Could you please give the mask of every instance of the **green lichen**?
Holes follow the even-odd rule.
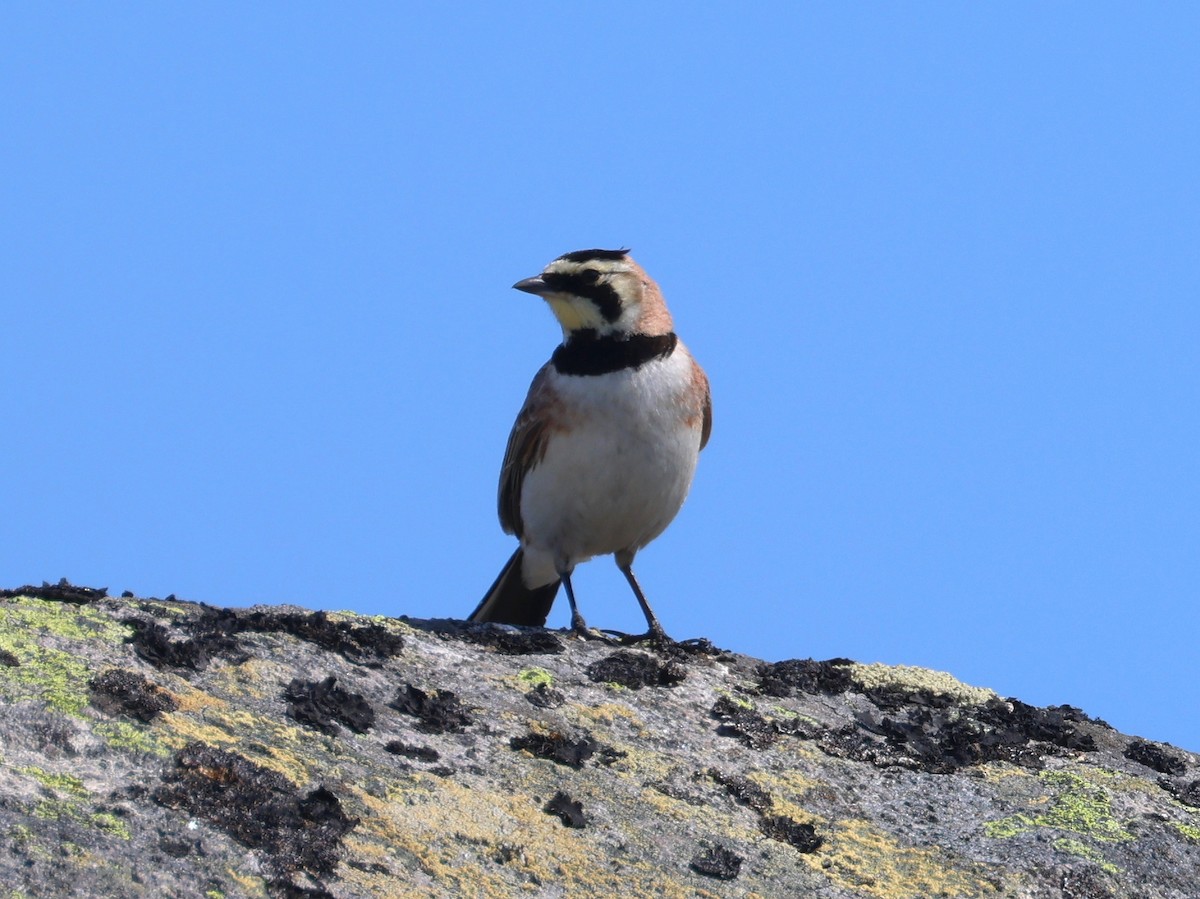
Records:
[[[1053,842],[1054,848],[1063,853],[1082,858],[1094,862],[1105,872],[1114,875],[1119,873],[1120,869],[1114,864],[1106,860],[1102,853],[1093,847],[1087,845],[1079,840],[1071,838],[1059,838]]]
[[[86,607],[20,597],[0,603],[0,648],[16,657],[18,666],[0,666],[0,696],[12,701],[41,700],[62,713],[80,718],[88,703],[87,682],[92,674],[83,651],[87,645],[120,643],[129,633],[129,629]]]
[[[35,803],[30,812],[36,818],[55,821],[67,820],[95,828],[109,835],[127,840],[131,837],[128,825],[113,813],[91,811],[83,807],[91,795],[81,779],[73,775],[48,771],[38,766],[26,766],[13,770],[32,779],[53,795],[43,797]]]
[[[58,793],[64,793],[71,797],[81,798],[87,796],[88,792],[81,779],[72,775],[49,772],[38,766],[27,766],[15,769],[19,773],[31,777],[43,786]]]
[[[137,726],[126,721],[110,721],[96,724],[93,733],[105,740],[109,747],[130,752],[150,754],[165,758],[171,755],[171,749],[163,743],[151,729]]]
[[[1061,790],[1048,813],[1040,817],[1042,825],[1072,832],[1106,842],[1130,841],[1135,836],[1114,816],[1110,791],[1102,786],[1066,771],[1052,771],[1041,774],[1043,780]]]
[[[1037,822],[1029,816],[1019,814],[993,821],[984,822],[984,835],[994,839],[1008,839],[1033,830],[1038,826]]]
[[[129,840],[131,836],[127,823],[115,815],[101,812],[90,815],[87,820],[93,826],[111,835],[124,840]]]
[[[30,859],[34,860],[49,861],[53,856],[52,851],[39,838],[38,834],[25,825],[14,825],[5,833],[11,840],[20,847],[20,851]]]
[[[1180,822],[1169,822],[1181,835],[1193,842],[1200,843],[1200,827],[1191,824]]]
[[[20,627],[28,632],[45,634],[76,642],[88,642],[96,640],[118,641],[129,635],[130,631],[126,626],[115,623],[107,615],[85,606],[22,597],[6,600],[0,607],[0,623],[7,627]]]
[[[1108,789],[1095,781],[1066,771],[1049,771],[1040,773],[1040,779],[1054,790],[1049,809],[1037,815],[1019,814],[986,823],[984,829],[986,835],[995,838],[1008,838],[1040,828],[1052,828],[1102,842],[1119,842],[1133,840],[1134,836],[1113,814],[1111,794]],[[1092,771],[1093,778],[1104,776]]]
[[[771,719],[776,721],[787,722],[793,724],[799,723],[818,729],[822,726],[815,718],[794,711],[781,706],[776,705],[771,707]]]
[[[528,689],[535,689],[543,685],[548,688],[554,685],[554,677],[553,673],[544,668],[534,666],[524,669],[517,674],[517,681]]]
[[[77,816],[77,804],[53,799],[42,799],[35,804],[31,811],[32,815],[38,819],[55,821],[63,819],[70,819]]]
[[[718,695],[737,707],[749,710],[754,710],[754,706],[751,701],[726,690],[718,689]]]

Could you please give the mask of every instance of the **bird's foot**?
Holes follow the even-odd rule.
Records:
[[[593,640],[612,645],[615,641],[605,633],[592,627],[588,626],[582,616],[577,613],[572,616],[571,630],[571,634],[579,639],[588,640]]]
[[[650,628],[647,632],[640,634],[631,634],[607,629],[605,633],[610,635],[621,645],[626,646],[640,644],[648,644],[651,648],[662,649],[667,649],[677,645],[675,641],[667,635],[660,626]]]

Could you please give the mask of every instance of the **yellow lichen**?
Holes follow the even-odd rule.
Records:
[[[303,785],[312,780],[315,768],[323,767],[315,752],[321,741],[329,741],[326,737],[282,723],[277,719],[230,707],[212,709],[198,717],[177,712],[167,713],[161,716],[166,728],[162,740],[176,750],[193,741],[231,748],[258,764],[276,770],[294,784]]]
[[[277,692],[276,684],[286,684],[294,675],[294,669],[269,657],[249,659],[239,664],[227,666],[217,671],[210,684],[210,690],[215,693],[236,699],[248,698],[255,700],[273,699]]]
[[[177,704],[175,711],[182,713],[194,713],[213,708],[223,708],[228,706],[228,702],[210,693],[196,688],[182,681],[179,686],[172,685],[171,692]]]
[[[564,715],[575,723],[586,726],[610,728],[622,720],[640,733],[644,728],[643,721],[631,707],[622,703],[600,703],[595,705],[573,704],[563,709]]]
[[[247,899],[265,899],[267,893],[265,881],[257,876],[244,874],[232,869],[227,869],[227,873],[231,880],[240,886]]]
[[[952,700],[961,705],[981,705],[999,697],[993,690],[967,685],[945,672],[913,666],[901,665],[891,666],[880,663],[864,664],[855,663],[849,666],[849,674],[858,686],[865,690],[893,687],[913,691],[926,691]]]
[[[1031,779],[1033,776],[1028,769],[1005,762],[996,761],[977,766],[974,770],[978,772],[987,783],[996,784],[1013,777]]]
[[[541,802],[523,792],[472,789],[444,779],[415,774],[398,783],[385,799],[359,791],[355,797],[365,808],[359,828],[345,841],[349,855],[378,859],[383,858],[410,871],[405,894],[413,897],[455,895],[481,896],[511,895],[514,880],[532,890],[537,884],[554,883],[567,895],[648,895],[678,899],[695,896],[695,892],[674,876],[646,863],[614,860],[601,852],[581,832],[563,827],[556,817],[544,813]],[[368,890],[373,883],[368,875],[351,871],[347,875]]]
[[[780,772],[751,771],[747,778],[768,792],[772,803],[764,814],[785,816],[799,823],[811,824],[824,842],[817,851],[799,856],[812,870],[861,895],[889,899],[925,899],[929,896],[973,897],[995,895],[996,888],[986,866],[956,858],[941,849],[910,847],[868,821],[858,819],[835,821],[813,813],[802,804],[804,797],[815,790],[825,789],[826,785],[793,770]]]
[[[800,856],[812,869],[823,874],[835,883],[859,895],[890,899],[926,899],[933,896],[959,897],[965,899],[997,895],[998,889],[986,866],[951,856],[940,848],[922,848],[906,846],[892,836],[866,820],[848,820],[834,823],[825,845],[817,852]]]

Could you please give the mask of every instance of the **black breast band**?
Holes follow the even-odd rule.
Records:
[[[583,332],[573,336],[555,350],[551,361],[559,374],[584,376],[605,374],[626,369],[635,369],[654,359],[671,355],[679,340],[674,332],[656,336],[634,335],[627,337],[606,336],[602,337],[586,336],[595,332]]]

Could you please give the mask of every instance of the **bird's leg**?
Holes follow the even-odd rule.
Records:
[[[570,572],[560,572],[560,577],[565,589],[571,612],[571,627],[573,631],[579,632],[583,632],[587,630],[587,625],[584,619],[578,610],[574,593],[570,578]]]
[[[665,632],[651,608],[642,591],[632,570],[633,555],[629,553],[617,553],[616,560],[619,568],[627,580],[637,599],[648,624],[648,631],[642,635],[622,635],[622,642],[629,643],[647,641],[653,644],[662,645],[669,645],[674,642]]]
[[[586,639],[594,639],[606,642],[612,642],[604,634],[589,627],[583,617],[578,610],[570,577],[570,572],[560,572],[560,577],[566,592],[571,612],[571,630],[576,636]]]

